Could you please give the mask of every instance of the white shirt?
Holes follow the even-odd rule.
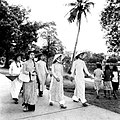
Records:
[[[22,62],[17,62],[13,61],[10,66],[9,70],[9,74],[13,75],[17,75],[21,73],[20,72],[22,68]]]
[[[118,72],[117,71],[113,71],[114,78],[113,76],[112,81],[114,82],[118,82]]]

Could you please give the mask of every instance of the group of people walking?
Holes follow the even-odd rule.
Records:
[[[44,60],[44,56],[40,54],[40,58],[36,61],[34,60],[35,56],[35,55],[34,51],[29,51],[28,54],[27,58],[25,62],[21,62],[21,58],[22,58],[21,54],[19,54],[15,57],[14,62],[12,62],[9,69],[9,73],[12,75],[19,75],[21,72],[27,75],[29,75],[30,80],[29,82],[25,82],[21,81],[18,76],[13,82],[12,80],[11,93],[12,97],[16,104],[18,103],[19,97],[18,97],[22,87],[23,100],[23,104],[22,104],[24,113],[25,112],[30,111],[35,111],[35,106],[37,101],[37,97],[44,97],[44,95],[45,83],[48,75],[52,75],[51,79],[49,91],[49,105],[52,106],[54,105],[54,102],[58,102],[60,107],[60,108],[65,109],[67,108],[64,97],[63,80],[64,71],[63,68],[64,67],[63,62],[63,54],[56,54],[53,59],[51,68],[51,72],[50,73],[46,66],[46,62]],[[74,94],[72,98],[73,102],[77,102],[81,101],[83,107],[85,107],[89,105],[85,97],[85,75],[86,75],[93,79],[93,76],[89,73],[85,63],[83,59],[84,59],[86,55],[85,52],[79,52],[75,55],[75,59],[72,66],[70,75],[67,75],[71,78],[74,79],[75,87]],[[97,64],[97,69],[94,70],[94,75],[96,94],[97,92],[97,98],[99,98],[99,92],[102,80],[103,80],[105,98],[106,96],[107,90],[110,98],[111,92],[112,87],[113,89],[113,93],[115,98],[117,98],[116,93],[117,88],[118,90],[118,71],[116,66],[115,65],[111,71],[108,65],[105,66],[105,71],[102,70],[102,68],[101,64]],[[38,95],[37,92],[37,87],[38,89]]]
[[[100,96],[99,93],[100,90],[103,82],[104,97],[110,99],[111,99],[113,93],[113,96],[116,100],[117,98],[117,92],[119,85],[119,72],[117,66],[115,65],[111,68],[110,69],[110,65],[106,64],[104,69],[103,71],[102,67],[100,63],[97,64],[97,69],[94,70],[94,77],[95,75],[94,84],[95,82],[94,86],[95,84],[96,94],[97,94],[96,98],[99,99]]]

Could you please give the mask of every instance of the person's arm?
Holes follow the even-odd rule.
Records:
[[[27,75],[29,75],[29,72],[27,70],[27,64],[25,63],[23,64],[23,68],[22,72]]]
[[[11,63],[9,69],[9,74],[13,74],[13,63]]]
[[[46,66],[46,63],[44,63],[44,67],[46,74],[49,74],[48,70]]]
[[[93,77],[89,72],[86,65],[84,61],[83,62],[83,67],[84,71],[89,77]]]
[[[76,65],[74,61],[71,69],[71,76],[73,77],[75,75]]]
[[[39,66],[38,68],[39,65],[37,61],[36,66],[36,70],[37,76],[39,73]]]
[[[83,67],[84,71],[88,76],[89,77],[92,79],[94,79],[94,77],[90,74],[84,61],[83,62]]]
[[[52,76],[59,82],[60,81],[58,77],[55,73],[54,67],[54,63],[52,66]]]

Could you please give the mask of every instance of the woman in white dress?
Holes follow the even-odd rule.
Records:
[[[21,60],[22,54],[17,54],[14,59],[14,60],[10,65],[9,69],[9,73],[11,76],[18,76],[19,75],[22,68],[22,61]],[[23,83],[24,82],[20,81],[18,77],[16,77],[11,83],[11,93],[12,99],[13,99],[15,104],[18,104],[18,97]]]
[[[86,56],[85,52],[80,52],[76,54],[76,59],[73,63],[73,64],[71,71],[72,74],[70,75],[75,78],[75,87],[74,94],[72,98],[74,102],[79,102],[80,99],[82,103],[82,104],[84,107],[88,106],[87,101],[85,98],[85,73],[89,76],[91,76],[91,74],[89,73],[85,63],[82,59]]]
[[[64,108],[63,109],[67,108],[65,105],[64,95],[63,86],[63,67],[61,59],[62,58],[62,54],[56,54],[53,61],[52,68],[52,78],[50,86],[50,94],[49,105],[52,106],[53,106],[54,101],[55,102],[59,102],[60,106],[60,108]]]
[[[48,72],[46,65],[46,62],[44,60],[44,55],[42,55],[41,54],[40,59],[37,63],[38,75],[38,81],[39,79],[38,83],[39,95],[39,97],[42,97],[43,96],[43,92],[45,88],[45,82],[47,78]]]

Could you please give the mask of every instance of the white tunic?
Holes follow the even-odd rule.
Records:
[[[47,77],[48,71],[46,67],[46,63],[43,61],[41,60],[37,62],[37,67],[36,65],[37,69],[38,73],[37,72],[39,80],[41,84],[40,88],[42,92],[44,89],[45,82]]]
[[[19,93],[22,86],[22,81],[20,81],[17,77],[15,80],[11,82],[11,94],[12,98],[17,98],[18,100]],[[19,75],[22,68],[22,62],[18,63],[20,62],[15,63],[17,62],[12,62],[9,69],[9,74],[14,75]]]
[[[56,63],[52,65],[52,73],[54,77],[53,76],[51,81],[50,88],[50,98],[49,102],[54,102],[55,101],[60,103],[61,104],[65,104],[64,98],[63,85],[63,65],[58,63]],[[59,78],[60,80],[58,83],[57,80],[54,78]]]
[[[85,95],[85,80],[84,76],[85,78],[85,73],[90,76],[91,76],[89,72],[88,71],[88,70],[84,61],[80,59],[78,59],[74,61],[73,64],[71,71],[72,72],[72,76],[76,77],[75,78],[75,89],[73,99],[74,100],[78,101],[80,99],[82,103],[86,102]]]

